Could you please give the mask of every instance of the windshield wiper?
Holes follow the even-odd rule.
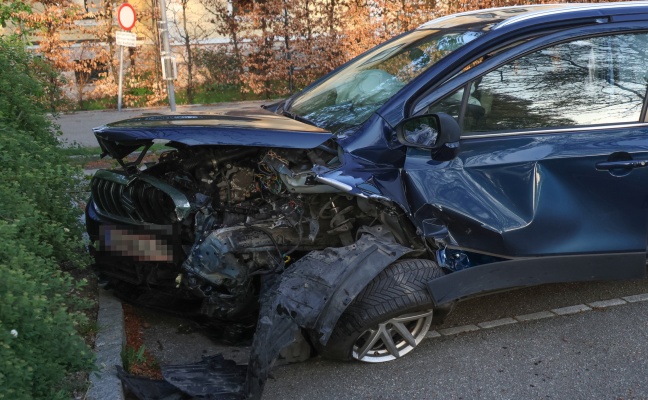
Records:
[[[304,123],[314,126],[319,127],[316,123],[308,119],[293,113],[283,110],[282,115],[298,121]]]

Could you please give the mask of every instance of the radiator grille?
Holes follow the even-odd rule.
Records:
[[[141,223],[146,223],[163,225],[173,223],[176,219],[176,206],[171,195],[150,183],[137,178],[129,182],[128,177],[114,173],[112,176],[105,174],[96,174],[92,181],[91,188],[92,197],[99,213],[121,220],[127,219]]]

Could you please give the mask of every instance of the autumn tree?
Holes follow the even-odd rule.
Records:
[[[254,2],[251,13],[244,18],[249,22],[249,29],[244,32],[244,38],[249,44],[248,54],[245,59],[244,66],[246,70],[245,77],[245,82],[252,92],[260,94],[262,93],[268,98],[272,92],[271,87],[271,82],[276,79],[277,75],[282,75],[275,64],[275,53],[274,44],[276,23],[275,19],[277,16],[274,10],[281,9],[281,0],[270,0],[266,2]]]
[[[77,52],[78,60],[74,61],[73,67],[75,78],[75,90],[77,94],[77,101],[79,108],[83,109],[86,90],[89,83],[90,83],[95,71],[103,67],[102,59],[94,53],[94,46],[83,43]]]
[[[344,0],[299,0],[294,9],[293,29],[295,33],[293,42],[293,64],[297,73],[294,78],[298,89],[302,87],[330,71],[347,60],[345,49],[342,48],[340,39],[343,34],[343,24],[347,7]]]
[[[344,35],[342,14],[345,8],[338,0],[327,0],[323,1],[313,0],[269,0],[254,4],[251,12],[245,16],[249,25],[243,37],[249,46],[244,64],[246,85],[252,91],[258,94],[263,94],[267,97],[291,93],[301,88],[307,83],[328,72],[347,58],[341,50],[339,36]]]
[[[70,50],[72,41],[62,39],[62,34],[72,28],[76,22],[83,17],[84,11],[79,5],[73,3],[69,0],[32,0],[30,5],[34,12],[26,11],[20,11],[14,15],[19,23],[37,36],[39,52],[53,70],[48,76],[46,91],[49,102],[49,106],[53,111],[60,105],[64,98],[63,88],[66,83],[60,72],[74,70],[74,59]]]
[[[20,17],[23,13],[28,14],[32,12],[30,4],[28,2],[21,0],[15,0],[13,1],[7,1],[0,3],[0,25],[3,29],[8,27],[8,25],[12,25],[14,29],[9,32],[9,36],[15,36],[23,38],[25,41],[27,33],[24,28]]]
[[[95,48],[95,57],[100,58],[102,63],[108,68],[101,74],[115,87],[118,79],[118,72],[117,68],[118,62],[115,56],[117,51],[115,41],[115,33],[119,27],[116,24],[116,10],[121,1],[119,0],[96,0],[98,3],[91,3],[93,11],[89,17],[95,20],[96,23],[94,27],[86,28],[86,32],[93,37],[98,45]],[[116,94],[115,90],[110,90],[112,95]]]
[[[214,31],[213,25],[204,23],[201,18],[190,18],[191,7],[196,7],[199,3],[188,0],[178,0],[169,4],[169,13],[173,19],[172,30],[172,34],[184,45],[184,51],[182,55],[184,59],[186,84],[187,103],[193,103],[195,95],[195,73],[196,65],[195,46],[201,41],[211,36]]]
[[[210,23],[214,25],[214,32],[229,39],[233,54],[240,64],[241,58],[241,36],[243,31],[247,29],[245,14],[252,11],[252,2],[243,3],[238,1],[237,3],[221,0],[200,0],[200,2],[208,14],[208,19]]]

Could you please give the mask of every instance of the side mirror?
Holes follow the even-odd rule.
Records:
[[[400,143],[410,147],[415,147],[430,150],[432,159],[439,161],[448,161],[455,158],[459,153],[460,128],[455,119],[446,113],[439,113],[412,117],[404,120],[396,126],[397,137]]]

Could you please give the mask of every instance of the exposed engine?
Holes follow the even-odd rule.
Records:
[[[358,203],[367,201],[341,193],[333,187],[317,183],[312,172],[313,163],[331,167],[338,161],[336,150],[322,146],[315,150],[304,150],[219,147],[189,147],[163,153],[157,163],[139,172],[130,165],[130,173],[111,171],[118,178],[110,177],[112,183],[102,182],[100,173],[93,183],[93,195],[99,212],[134,219],[138,218],[149,223],[174,225],[180,253],[172,262],[152,268],[137,268],[140,283],[154,284],[174,282],[176,287],[203,299],[201,313],[219,319],[235,320],[254,315],[261,284],[260,276],[278,273],[310,251],[353,244],[358,227],[375,223],[378,218],[377,210]],[[178,205],[182,196],[186,197],[190,206],[179,211]],[[113,268],[109,273],[121,279]],[[110,200],[107,192],[111,192],[116,199]]]

